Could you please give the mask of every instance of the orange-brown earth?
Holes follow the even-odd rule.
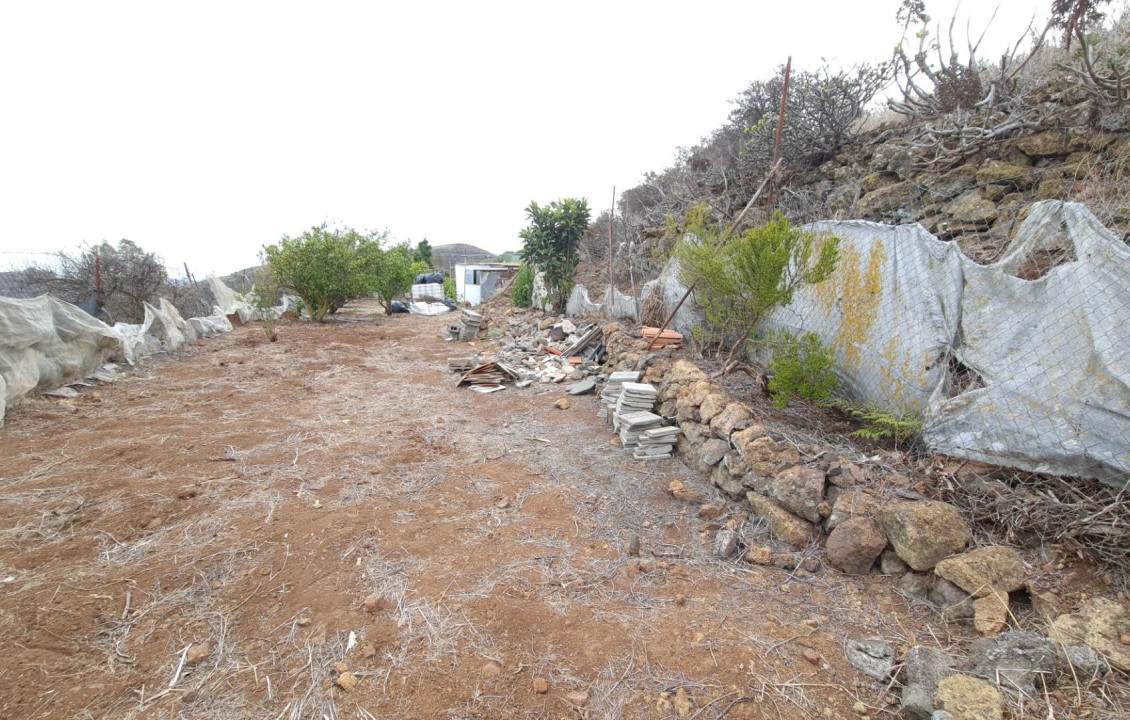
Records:
[[[129,370],[114,384],[85,390],[77,400],[31,399],[9,413],[0,446],[0,718],[133,718],[848,717],[892,711],[898,695],[859,673],[843,658],[844,639],[882,635],[893,643],[949,642],[948,627],[930,609],[899,596],[892,581],[823,571],[813,575],[712,557],[713,534],[697,510],[665,492],[671,480],[702,484],[702,478],[674,460],[644,465],[615,445],[591,394],[558,411],[561,386],[541,384],[482,396],[456,386],[445,357],[468,352],[442,341],[447,318],[373,317],[367,304],[342,313],[353,322],[285,324],[278,343],[267,343],[256,327],[244,327]],[[634,532],[642,539],[641,557],[629,557],[624,546]]]

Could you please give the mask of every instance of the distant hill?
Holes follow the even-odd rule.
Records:
[[[449,269],[457,263],[493,262],[496,258],[495,254],[478,247],[468,244],[459,243],[435,246],[432,250],[433,258],[433,266],[439,269]]]

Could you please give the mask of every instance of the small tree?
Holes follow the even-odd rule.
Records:
[[[767,225],[751,229],[738,237],[729,237],[713,219],[706,205],[698,205],[688,214],[686,225],[688,234],[677,245],[675,255],[679,262],[680,278],[684,284],[695,288],[696,298],[713,332],[726,342],[732,343],[722,372],[727,373],[745,366],[739,360],[753,332],[764,318],[777,308],[791,304],[797,290],[806,285],[820,283],[832,274],[838,261],[840,240],[835,237],[819,238],[813,233],[794,228],[782,214],[776,213]]]
[[[370,294],[375,290],[377,277],[381,267],[383,252],[379,244],[387,237],[387,233],[372,233],[364,235],[353,230],[330,230],[324,225],[313,227],[296,238],[284,237],[278,244],[264,247],[263,257],[280,287],[291,290],[301,298],[312,318],[320,322],[350,300]]]
[[[388,314],[392,302],[396,297],[409,291],[418,268],[413,267],[412,255],[406,244],[400,244],[384,250],[381,254],[377,269],[373,290],[384,309]]]
[[[413,254],[413,261],[426,264],[427,268],[431,268],[433,263],[432,248],[426,237],[417,244]]]
[[[561,199],[543,207],[532,201],[526,210],[530,225],[519,233],[519,237],[524,241],[523,260],[535,270],[543,273],[549,301],[558,312],[563,309],[572,289],[574,273],[579,261],[578,249],[589,223],[590,213],[586,199]]]
[[[279,288],[277,282],[269,268],[263,268],[256,275],[255,283],[249,297],[251,303],[257,310],[262,322],[262,327],[266,336],[270,342],[277,342],[277,317],[273,314],[278,300]]]
[[[516,306],[524,308],[529,308],[532,302],[532,295],[534,279],[534,273],[532,269],[529,265],[523,264],[520,269],[514,281],[511,293],[512,300]]]

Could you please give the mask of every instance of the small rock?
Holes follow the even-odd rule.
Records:
[[[845,521],[836,526],[827,539],[826,548],[828,555],[828,562],[833,566],[848,574],[864,574],[868,571],[887,545],[887,538],[871,518],[857,517]]]
[[[915,570],[924,571],[932,569],[939,561],[952,554],[962,551],[972,538],[971,530],[967,521],[955,507],[941,502],[925,502],[898,501],[887,504],[879,511],[877,520],[899,557]]]
[[[367,643],[362,646],[361,652],[361,656],[363,659],[370,660],[376,657],[376,647],[371,643]]]
[[[560,410],[568,410],[572,405],[572,401],[568,398],[560,398],[554,403],[554,407]]]
[[[149,519],[145,526],[145,530],[153,531],[158,529],[164,525],[164,519],[158,516],[156,516]]]
[[[1030,695],[1037,695],[1042,685],[1037,675],[1044,674],[1050,685],[1059,662],[1055,645],[1051,640],[1035,633],[1023,631],[1008,631],[996,637],[977,640],[970,646],[971,656],[968,667],[979,676],[994,679],[1002,688],[1011,691],[1021,690]]]
[[[713,466],[719,463],[727,453],[729,446],[727,442],[716,438],[712,438],[704,443],[701,450],[701,462],[708,466]]]
[[[746,561],[753,564],[762,565],[770,565],[773,555],[772,549],[767,546],[758,546],[750,549],[746,555]]]
[[[676,498],[685,502],[700,504],[703,500],[702,493],[696,489],[684,485],[681,481],[675,480],[668,485],[669,492]]]
[[[721,504],[705,504],[700,507],[697,516],[701,519],[710,520],[718,518],[724,513],[725,509]]]
[[[803,548],[819,536],[818,532],[815,526],[791,513],[775,500],[766,496],[752,492],[748,492],[747,497],[755,514],[764,518],[769,522],[771,534],[774,538],[798,548]]]
[[[822,470],[801,466],[795,466],[778,473],[769,485],[768,494],[777,500],[788,510],[812,523],[820,522],[822,518],[819,512],[819,507],[824,501],[825,475]]]
[[[940,561],[935,568],[935,573],[958,586],[975,597],[982,597],[1002,593],[1006,594],[1024,587],[1027,572],[1019,555],[1014,549],[1003,546],[989,546],[980,548]]]
[[[905,563],[893,550],[889,549],[883,551],[880,557],[880,570],[883,575],[903,575],[910,569]]]
[[[185,659],[186,664],[190,665],[195,665],[203,661],[209,657],[211,653],[211,649],[208,643],[192,644],[188,650]]]
[[[955,673],[953,659],[939,649],[921,646],[914,646],[908,651],[904,663],[905,684],[901,696],[901,708],[911,720],[930,720],[934,709],[934,698],[939,683],[945,678]]]
[[[822,567],[820,560],[813,556],[808,556],[802,560],[801,565],[802,569],[810,573],[815,573],[820,571]]]
[[[851,664],[872,678],[883,682],[887,681],[891,670],[895,664],[895,653],[893,648],[879,637],[865,640],[855,640],[847,642],[846,655]]]
[[[504,497],[496,504],[496,508],[501,509],[506,509],[510,507],[510,500],[508,497]]]
[[[681,687],[677,690],[672,701],[677,714],[681,718],[690,718],[693,708],[693,704],[685,688]]]
[[[533,689],[536,694],[546,694],[549,688],[549,684],[547,679],[541,676],[539,676],[534,678],[533,683]]]
[[[948,581],[942,578],[936,578],[927,598],[945,612],[946,616],[951,619],[965,618],[972,617],[974,613],[969,596],[963,591]]]
[[[931,579],[929,575],[916,573],[912,571],[908,571],[899,580],[897,584],[899,590],[910,595],[923,598],[927,598],[932,589]]]
[[[687,596],[683,595],[677,595],[674,601],[675,605],[680,607],[685,606],[688,600]]]
[[[362,601],[362,609],[368,613],[375,613],[381,610],[383,602],[381,597],[375,594],[370,594]]]
[[[1110,667],[1091,647],[1084,645],[1059,646],[1059,652],[1061,660],[1067,666],[1063,675],[1083,686],[1088,685],[1092,681],[1106,675],[1110,671]]]
[[[804,648],[802,651],[802,655],[806,661],[814,665],[819,666],[822,664],[823,659],[821,653],[814,649],[810,648]]]
[[[489,661],[483,665],[480,671],[481,675],[485,678],[493,678],[498,677],[501,673],[501,669],[500,665],[492,661]]]
[[[351,692],[356,688],[359,683],[359,678],[350,672],[347,671],[340,674],[334,683],[345,692]]]
[[[984,680],[961,674],[948,677],[941,681],[934,700],[936,709],[947,711],[957,720],[1003,720],[1005,704],[1003,697],[994,685]]]
[[[715,556],[721,558],[729,558],[734,554],[737,548],[738,536],[735,531],[722,529],[715,535],[714,552]]]
[[[632,533],[625,545],[625,554],[631,557],[637,557],[640,555],[641,547],[641,543],[639,535],[635,533]]]
[[[1008,594],[977,598],[972,603],[974,615],[974,628],[981,636],[994,636],[1000,634],[1007,626],[1009,614]]]
[[[867,714],[867,708],[865,704],[860,701],[856,701],[852,706],[852,710],[855,714],[863,716]]]
[[[1065,645],[1085,644],[1091,647],[1113,667],[1123,671],[1130,671],[1130,643],[1124,642],[1123,636],[1128,634],[1126,628],[1130,627],[1130,618],[1119,603],[1103,598],[1096,597],[1085,600],[1076,614],[1062,615],[1053,622],[1049,633],[1052,639]]]
[[[588,702],[590,698],[589,692],[585,691],[573,691],[566,694],[565,697],[567,701],[578,707],[584,707]]]
[[[309,617],[300,617],[296,622],[297,627],[306,627],[310,625],[312,621]]]

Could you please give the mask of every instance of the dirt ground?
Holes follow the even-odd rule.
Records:
[[[880,635],[897,646],[923,640],[947,646],[950,630],[931,608],[898,594],[892,581],[823,571],[812,575],[714,558],[705,520],[665,491],[670,481],[704,482],[676,460],[643,465],[614,444],[590,394],[559,411],[560,386],[545,384],[483,396],[455,386],[445,358],[458,353],[441,338],[447,318],[372,317],[364,305],[334,324],[287,324],[274,344],[248,326],[128,370],[116,383],[85,390],[77,400],[32,399],[10,411],[0,442],[0,718],[643,718],[841,718],[896,713],[897,694],[854,670],[844,657],[845,640]],[[624,546],[633,532],[641,538],[641,557],[629,557]]]

